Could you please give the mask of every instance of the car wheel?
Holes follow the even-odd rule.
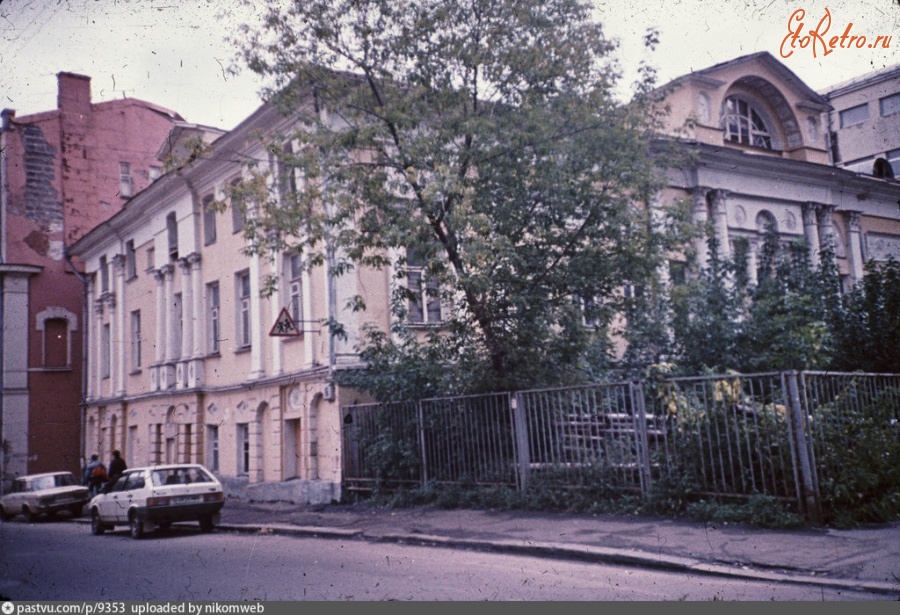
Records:
[[[9,513],[1,506],[0,507],[0,520],[4,521],[8,521],[12,519],[13,515]]]
[[[28,507],[26,505],[23,509],[23,514],[25,518],[28,523],[34,523],[37,519],[38,515]]]
[[[199,519],[199,523],[201,531],[206,532],[212,532],[216,526],[213,515],[205,515]]]
[[[74,505],[69,508],[69,510],[73,517],[79,517],[82,515],[83,511],[83,505]]]
[[[130,536],[134,539],[139,539],[143,537],[144,533],[144,527],[143,522],[138,516],[136,512],[132,512],[129,517]]]
[[[97,535],[101,535],[106,531],[106,526],[102,522],[98,510],[94,509],[92,512],[91,521],[91,526],[92,534]]]

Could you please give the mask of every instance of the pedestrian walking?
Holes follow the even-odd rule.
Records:
[[[91,460],[85,468],[83,479],[83,484],[88,487],[90,497],[92,497],[98,493],[102,487],[109,479],[106,468],[99,459],[98,454],[91,454]]]
[[[127,464],[121,456],[120,450],[114,450],[112,454],[113,458],[110,462],[108,470],[109,477],[109,481],[113,481],[127,469]]]

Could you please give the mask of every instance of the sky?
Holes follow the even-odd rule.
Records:
[[[237,0],[0,0],[0,108],[14,109],[18,116],[56,109],[56,73],[64,71],[90,76],[94,103],[128,96],[148,101],[179,112],[187,121],[227,129],[233,128],[262,104],[258,94],[262,81],[246,69],[234,76],[227,69],[235,65],[235,50],[224,38],[241,21],[254,21],[256,11],[237,8]],[[607,35],[619,40],[617,55],[625,75],[619,94],[624,99],[643,59],[655,67],[662,83],[684,74],[750,53],[768,51],[817,91],[875,70],[900,63],[900,0],[658,0],[654,2],[631,0],[593,0]],[[803,34],[815,27],[827,40],[845,34],[867,37],[863,48],[837,46],[825,55],[821,45],[801,47],[799,38],[791,50],[789,32],[799,30],[790,17],[803,10]],[[657,27],[661,40],[655,51],[648,54],[642,43],[647,27]],[[827,32],[819,24],[828,10],[831,19]],[[891,37],[887,50],[883,40],[871,48],[878,36]]]

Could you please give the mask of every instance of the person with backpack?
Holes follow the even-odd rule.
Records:
[[[91,454],[91,460],[86,467],[83,479],[84,485],[88,487],[90,497],[92,497],[97,494],[109,478],[105,467],[99,459],[98,454]]]

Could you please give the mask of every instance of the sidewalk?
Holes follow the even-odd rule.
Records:
[[[222,512],[221,529],[225,530],[382,541],[497,551],[685,571],[774,582],[793,582],[876,592],[900,599],[900,523],[847,530],[822,529],[770,530],[734,524],[715,525],[653,517],[461,510],[445,510],[434,508],[387,509],[364,504],[348,505],[307,506],[278,502],[252,502],[229,497]]]

